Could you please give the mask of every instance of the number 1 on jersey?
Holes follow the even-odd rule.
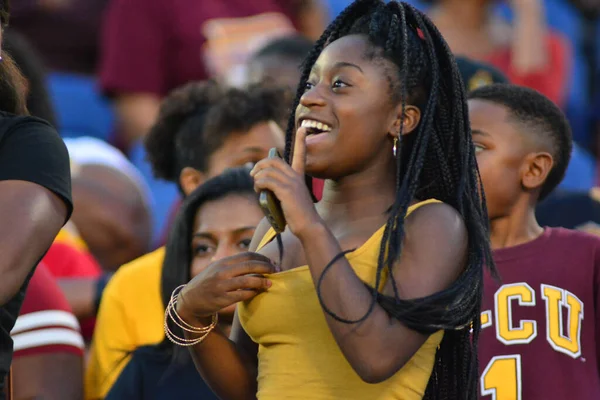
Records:
[[[481,390],[482,396],[490,396],[494,400],[522,400],[521,391],[522,393],[521,382],[521,357],[518,355],[506,355],[493,357],[488,364],[482,374],[481,379]]]

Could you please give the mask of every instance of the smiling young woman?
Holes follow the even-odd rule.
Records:
[[[278,266],[271,260],[279,260],[279,248],[273,239],[276,235],[265,220],[257,230],[249,253],[214,262],[180,292],[176,312],[191,328],[186,333],[198,370],[221,399],[452,399],[477,397],[477,345],[484,261],[491,260],[486,213],[471,139],[464,90],[453,56],[436,28],[423,14],[402,2],[374,0],[356,0],[328,27],[307,59],[287,132],[285,158],[259,161],[252,172],[256,191],[271,190],[280,201],[288,226],[280,236],[284,251]],[[210,325],[219,309],[240,301],[230,340]],[[326,180],[322,200],[315,205],[305,184],[305,175]]]

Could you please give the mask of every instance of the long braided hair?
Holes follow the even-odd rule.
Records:
[[[357,323],[366,320],[377,304],[412,329],[427,335],[445,329],[444,337],[437,352],[434,368],[425,395],[425,399],[476,399],[478,384],[477,345],[480,328],[480,312],[483,281],[483,269],[486,262],[495,276],[488,237],[489,229],[484,195],[480,180],[471,138],[465,94],[459,72],[448,46],[435,26],[425,15],[405,3],[394,1],[387,3],[381,0],[356,0],[329,25],[305,61],[294,105],[295,110],[304,92],[310,72],[320,54],[328,44],[346,35],[357,34],[366,36],[374,49],[366,55],[372,59],[380,58],[390,61],[398,67],[395,76],[389,76],[393,102],[402,101],[403,112],[407,102],[421,108],[421,119],[416,130],[408,135],[399,135],[401,141],[397,152],[396,197],[390,210],[381,245],[374,285],[367,285],[373,294],[373,301],[367,313],[359,320],[347,320],[335,314],[323,303],[318,284],[317,291],[325,312],[342,323]],[[469,236],[467,264],[462,274],[448,289],[424,298],[409,300],[400,299],[391,269],[401,255],[404,233],[404,220],[409,206],[415,198],[425,199],[435,198],[454,207],[463,216]],[[295,130],[295,116],[291,113],[286,134],[285,160],[291,162]],[[385,296],[378,291],[384,270],[388,272],[395,296]],[[312,180],[307,176],[307,184],[312,188]]]

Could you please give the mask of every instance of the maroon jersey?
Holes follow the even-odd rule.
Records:
[[[83,357],[84,343],[76,317],[72,314],[71,309],[65,297],[45,264],[39,263],[30,281],[21,310],[11,333],[14,343],[14,359],[16,360],[22,357],[47,353],[71,353]]]
[[[557,228],[546,228],[545,232],[534,241],[510,248],[496,250],[493,255],[501,277],[500,283],[486,275],[482,311],[482,329],[479,347],[480,371],[480,390],[482,399],[509,400],[600,399],[599,353],[600,341],[600,238],[580,232]]]

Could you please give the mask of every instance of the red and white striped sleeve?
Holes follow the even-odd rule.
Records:
[[[69,304],[52,276],[44,264],[39,264],[29,284],[21,310],[11,334],[14,344],[14,358],[32,355],[52,353],[71,353],[83,357],[84,343],[76,317],[72,314]]]

